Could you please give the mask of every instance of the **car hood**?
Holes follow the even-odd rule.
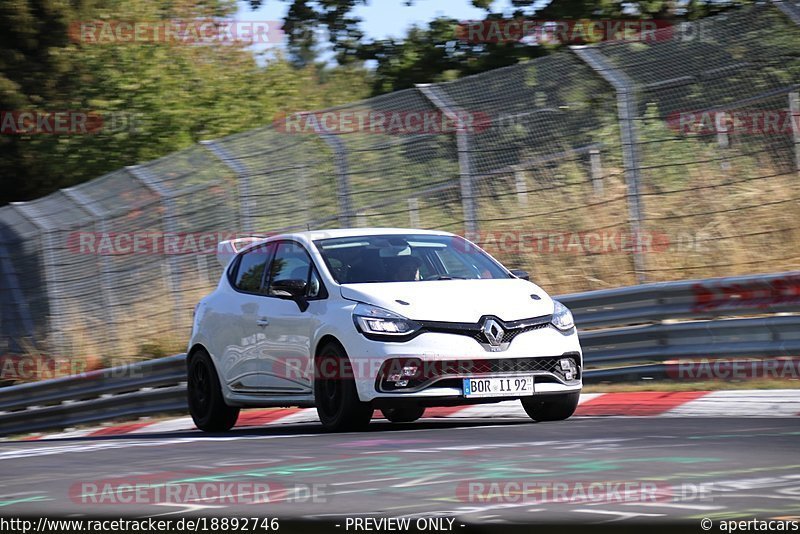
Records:
[[[482,316],[493,315],[506,322],[552,314],[554,306],[552,299],[537,285],[521,279],[502,279],[494,280],[484,279],[480,280],[453,280],[351,284],[341,286],[341,293],[344,298],[378,306],[414,320],[477,323]],[[540,298],[536,301],[531,295],[535,295]]]

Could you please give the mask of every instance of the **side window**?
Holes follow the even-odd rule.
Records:
[[[307,298],[316,298],[321,296],[321,292],[322,286],[321,281],[317,272],[316,268],[312,267],[307,294]]]
[[[259,246],[243,254],[239,260],[234,285],[239,290],[252,293],[261,293],[262,283],[267,262],[274,247],[271,244],[267,246]]]
[[[309,298],[319,297],[322,288],[320,279],[307,252],[301,245],[291,242],[280,242],[277,247],[276,253],[271,265],[269,276],[269,286],[267,294],[271,296],[285,296],[285,292],[279,286],[287,280],[302,280],[308,284],[306,295]]]

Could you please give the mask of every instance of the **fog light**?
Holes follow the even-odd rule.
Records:
[[[573,360],[568,358],[564,358],[559,361],[559,365],[560,369],[564,372],[565,379],[569,381],[574,379],[575,375],[577,371],[577,368]]]
[[[418,366],[414,365],[412,366],[407,366],[403,367],[402,372],[403,376],[406,377],[412,377],[416,375],[418,371]]]

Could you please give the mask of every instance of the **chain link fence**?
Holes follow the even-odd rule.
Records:
[[[235,235],[354,226],[394,226],[449,230],[472,238],[510,267],[529,270],[537,282],[556,294],[645,282],[796,269],[800,239],[800,8],[794,3],[761,4],[666,30],[653,42],[610,42],[582,47],[448,83],[422,86],[322,112],[288,117],[261,129],[202,144],[150,163],[121,170],[38,200],[0,207],[0,351],[41,351],[66,355],[136,355],[148,344],[182,344],[188,337],[194,303],[216,285],[221,269],[215,258],[216,242]],[[428,126],[412,131],[394,131],[385,124],[397,119],[430,118]]]

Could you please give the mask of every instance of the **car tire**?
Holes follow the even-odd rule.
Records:
[[[421,406],[403,406],[399,407],[383,408],[381,411],[385,418],[391,422],[396,423],[408,423],[413,422],[422,417],[425,411],[425,407]]]
[[[535,421],[558,421],[567,419],[573,415],[578,405],[580,397],[580,392],[574,392],[565,394],[541,396],[533,396],[521,399],[522,406],[531,419]]]
[[[211,358],[206,351],[202,350],[194,354],[188,366],[187,391],[189,410],[193,420],[198,429],[208,432],[224,432],[230,430],[235,424],[238,418],[240,409],[226,405],[222,392],[219,379]]]
[[[356,431],[365,429],[371,420],[373,409],[371,403],[360,401],[357,390],[351,364],[343,348],[334,342],[323,347],[316,360],[316,374],[314,382],[315,402],[319,418],[325,430],[332,432],[339,432]],[[320,376],[331,372],[334,368],[333,376]]]

